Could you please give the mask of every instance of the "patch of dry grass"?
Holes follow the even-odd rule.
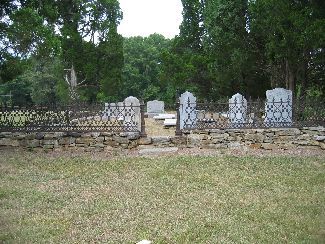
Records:
[[[36,156],[30,153],[17,154],[4,152],[0,160],[0,242],[37,243],[78,243],[83,242],[132,243],[146,238],[157,243],[263,243],[267,242],[282,243],[321,242],[325,240],[325,189],[325,166],[324,157],[262,157],[245,156],[241,157],[223,156],[178,156],[150,158],[135,157],[103,159],[94,159],[80,155],[74,157],[60,156],[56,157]]]
[[[172,127],[165,128],[163,124],[164,120],[156,120],[152,118],[146,118],[145,121],[146,128],[146,132],[149,137],[154,136],[175,136],[175,131],[176,127],[172,126]]]

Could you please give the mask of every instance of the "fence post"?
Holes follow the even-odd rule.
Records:
[[[182,136],[182,132],[180,128],[180,102],[179,97],[177,97],[176,106],[176,127],[175,136]]]
[[[145,105],[143,100],[141,100],[140,104],[140,108],[141,124],[141,129],[140,136],[143,137],[147,137],[147,135],[145,129]]]

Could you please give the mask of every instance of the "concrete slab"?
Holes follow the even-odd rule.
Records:
[[[164,148],[152,148],[140,149],[139,151],[139,155],[146,155],[161,154],[170,153],[174,153],[178,151],[178,148],[176,147],[168,147]]]
[[[177,120],[178,119],[165,119],[164,122],[164,126],[176,126]]]
[[[176,118],[176,115],[174,114],[160,114],[157,116],[152,117],[157,120],[174,119]]]

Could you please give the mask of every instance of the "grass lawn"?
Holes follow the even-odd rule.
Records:
[[[17,154],[0,151],[0,242],[17,243],[80,243],[84,242],[125,243],[134,243],[143,239],[148,239],[156,243],[325,243],[325,157],[260,157],[210,156],[132,157],[101,159],[93,159],[86,155],[74,157],[62,156],[58,158],[47,154],[35,155],[28,153]]]

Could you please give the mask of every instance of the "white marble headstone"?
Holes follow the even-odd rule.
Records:
[[[195,126],[197,121],[196,98],[193,94],[187,91],[181,95],[180,100],[180,106],[179,110],[180,114],[180,129],[182,129],[191,128]]]
[[[265,116],[264,123],[268,126],[277,126],[290,125],[292,122],[292,91],[281,88],[274,88],[276,89],[266,91],[266,96],[267,100],[265,106]]]
[[[155,100],[147,102],[147,113],[146,113],[149,118],[153,118],[153,117],[164,113],[164,102],[162,101]]]
[[[152,101],[148,101],[147,104],[147,113],[156,114],[160,114],[164,113],[164,102],[162,101],[154,100]]]
[[[229,100],[229,117],[230,123],[234,126],[238,125],[239,126],[244,123],[246,122],[247,106],[247,101],[243,95],[242,97],[242,95],[238,93],[234,95]]]
[[[124,126],[137,126],[138,130],[141,131],[141,122],[140,107],[140,103],[138,99],[136,97],[130,96],[131,97],[127,97],[124,101],[125,106],[124,115],[124,120],[123,122]]]

